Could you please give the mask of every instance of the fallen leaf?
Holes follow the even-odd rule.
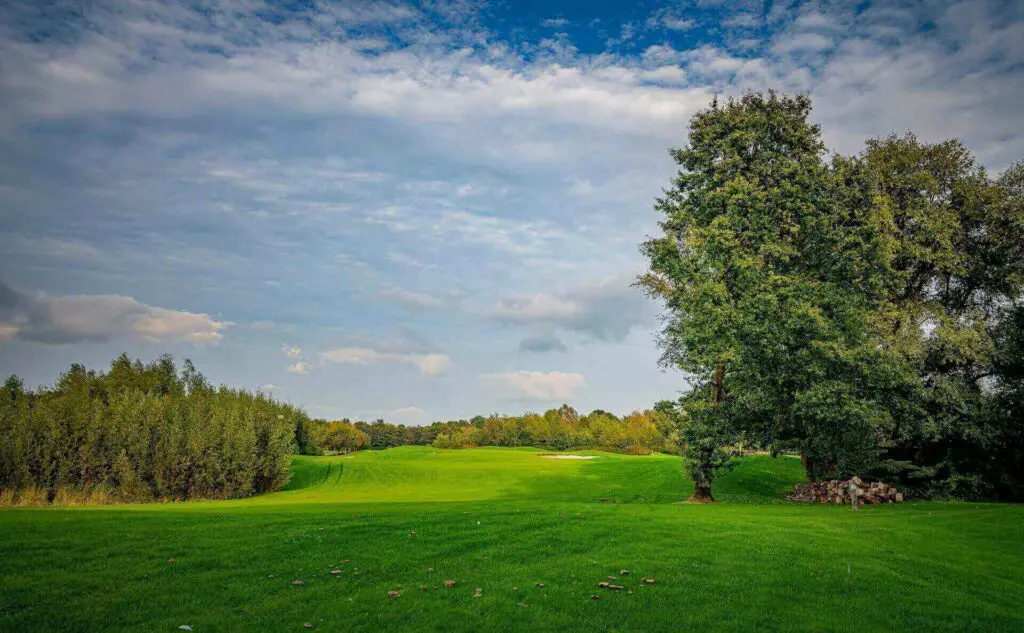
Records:
[[[423,584],[419,585],[419,589],[422,590],[427,590],[428,588],[428,586],[426,585],[421,585]]]
[[[621,569],[619,572],[620,575],[624,576],[629,574],[629,571],[624,569]]]
[[[452,580],[445,580],[443,584],[446,588],[448,588],[453,587],[456,583],[456,581]]]
[[[342,572],[342,570],[335,569],[330,571],[330,574],[335,575],[341,574]]]
[[[311,629],[313,628],[313,624],[308,622],[307,622],[302,626],[306,629]]]
[[[167,562],[168,564],[172,564],[174,563],[174,559],[172,558],[170,560],[169,558]]]
[[[544,583],[538,582],[537,584],[536,582],[536,587],[541,588],[545,587],[544,586]]]
[[[599,600],[600,598],[600,596],[596,594],[595,594],[591,596],[592,601],[593,600]]]
[[[188,631],[192,631],[193,630],[191,626],[189,625],[181,625],[177,628],[180,630]]]
[[[295,586],[299,586],[304,585],[304,582],[302,580],[296,579],[297,580],[293,580],[291,584]]]
[[[601,581],[603,582],[599,582],[598,585],[601,588],[605,588],[609,587],[609,583],[605,581]]]
[[[400,592],[396,591],[389,591],[387,594],[389,598],[396,599],[400,596]]]
[[[653,578],[643,578],[640,580],[644,583],[649,584],[653,584],[657,581]]]

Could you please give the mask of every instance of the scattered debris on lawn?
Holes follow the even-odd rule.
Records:
[[[542,588],[546,585],[543,584],[545,583],[540,582],[536,583],[536,585],[537,588]]]
[[[172,564],[174,563],[174,559],[172,558],[170,560],[169,558],[167,562],[168,564]]]
[[[416,535],[416,532],[414,531],[409,531],[408,534],[408,536],[412,537]]]
[[[177,628],[180,630],[188,631],[192,631],[193,630],[191,626],[189,625],[181,625]]]
[[[422,584],[418,586],[420,590],[428,590],[428,586]]]
[[[330,571],[330,574],[335,575],[341,574],[342,572],[342,570],[336,569]]]
[[[482,588],[480,587],[475,587],[474,597],[478,597],[477,598],[482,596]]]
[[[655,578],[646,578],[646,577],[641,579],[641,582],[647,584],[653,584],[656,582]]]
[[[291,584],[294,586],[299,586],[304,585],[303,581],[299,579],[295,579],[297,580],[293,580]]]
[[[401,595],[399,591],[389,591],[387,594],[389,598],[396,599]]]
[[[313,628],[313,624],[309,622],[307,622],[302,626],[306,629],[311,629]]]
[[[593,594],[591,597],[592,600],[599,600],[600,598],[600,596],[596,594]]]
[[[624,569],[622,569],[619,571],[619,575],[624,576],[628,575],[629,573],[629,571]]]
[[[598,583],[599,588],[605,588],[609,587],[610,582],[609,584],[607,581],[603,581]]]
[[[797,485],[792,493],[787,496],[787,500],[807,503],[846,504],[851,503],[854,496],[859,502],[870,504],[893,503],[901,503],[905,498],[896,488],[881,482],[873,482],[866,484],[858,476],[848,480],[833,480]]]
[[[603,499],[599,499],[600,503],[616,503],[614,499],[608,498],[601,498]]]
[[[456,581],[452,580],[445,580],[443,584],[445,588],[449,588],[453,587],[456,583]]]

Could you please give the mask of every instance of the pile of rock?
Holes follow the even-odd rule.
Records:
[[[903,495],[895,488],[881,482],[873,482],[866,484],[857,476],[849,480],[833,480],[797,485],[794,491],[787,498],[791,501],[814,503],[848,504],[852,502],[852,497],[857,496],[860,503],[874,504],[889,503],[898,503],[903,501]]]

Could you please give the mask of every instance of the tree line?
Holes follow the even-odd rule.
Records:
[[[527,413],[517,416],[494,414],[487,416],[476,416],[468,420],[439,421],[425,426],[409,426],[377,420],[372,422],[343,420],[337,421],[311,420],[303,445],[306,451],[315,454],[327,451],[347,452],[364,449],[380,450],[403,445],[426,445],[447,449],[468,448],[480,446],[516,447],[529,446],[559,451],[586,449],[595,449],[631,454],[648,454],[661,451],[678,452],[678,439],[670,414],[656,409],[634,412],[621,417],[599,409],[582,415],[569,405],[539,413]]]
[[[680,429],[685,461],[697,485],[695,499],[711,501],[711,482],[731,465],[730,447],[742,440],[775,452],[798,451],[812,480],[857,475],[896,483],[912,494],[934,497],[1022,499],[1024,488],[1024,164],[1018,162],[993,178],[958,140],[925,143],[912,134],[870,140],[854,157],[827,152],[819,126],[810,123],[811,99],[768,92],[713,103],[690,120],[688,145],[671,153],[680,170],[654,208],[662,214],[661,232],[640,245],[650,267],[637,283],[665,305],[661,362],[684,371],[695,388],[671,408]]]
[[[290,479],[291,454],[297,449],[297,431],[309,421],[305,412],[261,394],[209,384],[187,359],[180,374],[169,354],[147,364],[122,355],[112,362],[109,370],[97,372],[75,364],[52,386],[30,391],[17,376],[10,376],[0,389],[0,502],[7,504],[137,502],[160,500],[215,499],[243,497],[279,489]]]

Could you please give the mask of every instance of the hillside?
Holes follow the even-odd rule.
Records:
[[[592,460],[546,459],[532,449],[477,449],[454,451],[409,447],[344,456],[295,459],[293,478],[286,491],[239,501],[100,507],[9,508],[0,510],[0,631],[173,631],[183,624],[197,631],[299,631],[307,622],[317,630],[520,630],[537,631],[684,630],[1015,631],[1023,628],[1024,508],[1017,505],[913,503],[852,511],[847,507],[793,505],[780,501],[780,494],[802,477],[797,460],[750,456],[715,487],[725,503],[709,506],[676,503],[690,494],[677,458],[599,454]],[[598,588],[599,581],[622,585],[621,593]]]

